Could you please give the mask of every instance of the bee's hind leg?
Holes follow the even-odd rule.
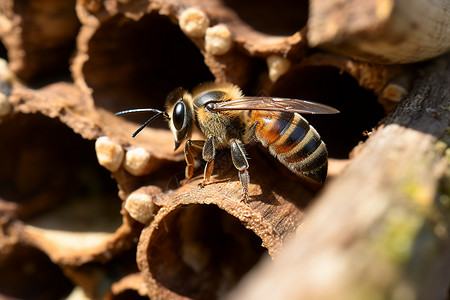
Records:
[[[243,189],[244,193],[244,200],[247,201],[248,199],[248,191],[250,182],[250,178],[248,170],[249,165],[244,145],[240,140],[236,139],[231,139],[230,144],[232,160],[234,165],[239,172],[239,179]]]

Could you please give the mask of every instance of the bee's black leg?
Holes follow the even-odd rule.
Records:
[[[214,136],[210,135],[205,142],[203,148],[202,156],[203,158],[206,162],[206,164],[204,172],[204,179],[202,183],[200,184],[203,186],[209,181],[214,169],[214,159],[216,154],[215,149],[216,151],[214,144]]]
[[[202,150],[205,143],[205,141],[199,140],[187,140],[185,144],[184,152],[186,164],[185,173],[186,180],[192,178],[194,171],[194,166],[195,164],[194,159]]]
[[[243,188],[244,194],[244,200],[247,201],[248,199],[248,192],[250,180],[249,172],[248,171],[249,165],[245,149],[243,144],[240,140],[236,139],[232,139],[230,142],[232,160],[234,165],[239,172],[238,174],[240,182]]]

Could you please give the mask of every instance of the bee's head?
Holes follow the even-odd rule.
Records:
[[[192,101],[192,95],[182,88],[178,88],[169,94],[166,101],[166,112],[168,116],[169,127],[174,135],[175,143],[175,151],[180,146],[183,141],[191,136],[194,123],[194,118],[193,109],[191,105]]]

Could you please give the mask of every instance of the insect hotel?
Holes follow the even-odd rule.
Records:
[[[265,1],[199,0],[45,0],[3,0],[0,9],[0,297],[8,299],[438,299],[447,299],[450,291],[450,176],[449,166],[450,74],[450,6],[448,1],[356,0]],[[147,108],[147,112],[116,116],[120,112]]]

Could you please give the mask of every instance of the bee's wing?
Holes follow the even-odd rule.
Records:
[[[214,111],[239,110],[254,110],[277,111],[281,111],[304,114],[334,114],[339,113],[339,111],[327,105],[305,100],[287,98],[265,97],[243,97],[237,99],[221,102],[216,102],[215,104]]]

